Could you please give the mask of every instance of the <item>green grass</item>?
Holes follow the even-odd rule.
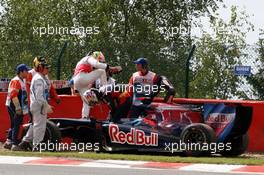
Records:
[[[57,157],[71,158],[84,159],[91,159],[95,160],[100,159],[125,160],[139,160],[146,161],[163,162],[167,162],[190,163],[198,163],[221,164],[231,164],[254,165],[264,165],[264,161],[263,156],[259,157],[246,156],[242,156],[234,158],[227,158],[219,156],[205,157],[184,157],[168,155],[148,155],[128,154],[106,153],[101,153],[87,152],[83,153],[73,152],[41,152],[43,153],[35,152],[13,152],[4,150],[0,150],[0,155],[19,156],[35,156],[40,157],[38,156],[44,157],[42,156]]]

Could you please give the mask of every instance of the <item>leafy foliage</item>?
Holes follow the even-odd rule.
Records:
[[[245,37],[247,32],[253,29],[253,25],[247,20],[247,16],[245,12],[238,13],[236,7],[232,7],[232,11],[230,21],[226,23],[221,19],[217,17],[211,18],[211,26],[214,30],[215,34],[211,35],[205,32],[204,33],[200,41],[198,41],[197,46],[196,58],[195,58],[193,66],[193,80],[191,83],[191,87],[192,97],[201,98],[216,98],[225,99],[237,97],[247,98],[245,93],[239,90],[240,85],[241,87],[242,82],[240,78],[234,75],[234,69],[235,65],[242,65],[243,51],[246,47]]]
[[[249,83],[253,86],[253,91],[255,96],[259,99],[263,100],[264,98],[264,67],[264,46],[263,39],[260,39],[258,45],[258,50],[259,58],[258,60],[260,64],[259,64],[257,68],[258,68],[258,72],[254,75],[252,76],[248,79]]]
[[[217,3],[223,0],[203,0],[199,1],[179,0],[101,0],[97,1],[89,0],[85,1],[77,0],[36,0],[32,1],[22,0],[1,0],[0,2],[4,9],[0,19],[1,33],[0,37],[1,45],[0,49],[1,69],[0,75],[3,77],[12,77],[14,68],[16,64],[23,62],[30,65],[34,56],[39,55],[45,55],[49,57],[53,67],[52,74],[54,78],[55,73],[57,58],[65,41],[69,44],[62,60],[62,79],[67,79],[71,77],[73,69],[78,60],[87,54],[90,50],[100,50],[104,52],[109,63],[114,65],[118,64],[124,67],[125,70],[118,79],[122,82],[127,82],[132,72],[135,71],[132,61],[141,56],[147,57],[151,62],[151,68],[159,74],[167,76],[175,85],[179,95],[183,96],[185,61],[187,56],[186,51],[190,48],[192,41],[189,32],[183,33],[173,31],[181,26],[187,29],[190,28],[190,21],[202,15],[210,14],[209,11],[215,11],[218,7]],[[40,35],[40,30],[45,31],[40,27],[69,28],[73,27],[77,28],[80,27],[89,28],[89,32],[94,34],[79,35],[63,34],[46,34]],[[99,30],[98,34],[95,30]]]

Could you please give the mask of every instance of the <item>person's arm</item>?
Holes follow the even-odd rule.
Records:
[[[153,81],[153,85],[158,87],[157,88],[151,87],[154,89],[152,90],[156,90],[152,93],[151,98],[153,98],[158,95],[161,89],[161,83],[162,79],[161,76],[160,76],[156,74]]]
[[[173,102],[173,98],[174,98],[176,91],[175,93],[175,89],[171,82],[164,76],[162,76],[161,79],[161,86],[167,91],[166,94],[165,99],[164,97],[164,102],[171,103]]]
[[[33,77],[31,72],[29,72],[26,78],[26,84],[28,89],[30,89],[31,82]]]
[[[129,96],[133,96],[133,92],[134,86],[133,88],[134,83],[133,79],[133,75],[132,75],[129,81],[129,86],[127,91],[129,94]]]
[[[22,114],[22,109],[20,104],[19,101],[18,97],[19,91],[21,88],[21,86],[19,82],[17,81],[11,81],[10,84],[11,91],[10,92],[10,98],[12,101],[15,107],[16,113],[20,115]]]
[[[159,87],[154,89],[159,89],[155,92],[153,92],[152,97],[153,98],[159,94],[161,92],[165,92],[166,90],[166,96],[165,94],[164,102],[169,103],[171,103],[173,100],[173,98],[175,94],[175,90],[171,82],[164,76],[162,76],[156,75],[154,79],[154,85],[155,85]]]
[[[132,75],[129,81],[127,89],[119,95],[118,99],[119,99],[121,105],[124,101],[125,102],[126,99],[133,96],[133,77]]]
[[[35,97],[36,102],[41,106],[41,113],[44,114],[53,112],[52,109],[53,108],[49,105],[47,100],[45,96],[46,95],[45,93],[45,89],[44,80],[36,80],[33,85],[32,90]]]
[[[47,74],[45,77],[47,80],[45,81],[49,81],[50,85],[50,90],[49,88],[50,94],[50,98],[54,99],[58,105],[59,104],[61,103],[61,100],[57,93],[55,88],[51,82]]]
[[[93,67],[99,69],[107,69],[108,65],[107,67],[107,64],[103,63],[101,63],[97,60],[91,56],[90,56],[88,57],[87,58],[87,62]]]
[[[47,99],[45,97],[44,91],[45,93],[44,81],[39,79],[40,80],[37,80],[31,83],[34,83],[30,86],[32,86],[31,90],[35,98],[34,100],[41,106],[43,106],[44,104],[44,106],[48,104]]]
[[[50,98],[53,98],[56,102],[58,105],[61,101],[61,100],[57,93],[55,88],[54,87],[52,83],[50,86]]]

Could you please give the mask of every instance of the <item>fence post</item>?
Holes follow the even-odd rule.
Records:
[[[189,75],[190,67],[189,69],[190,65],[190,60],[194,53],[196,46],[197,45],[193,45],[190,52],[189,53],[189,54],[186,61],[186,69],[185,73],[186,72],[185,87],[185,98],[188,98],[189,96]]]
[[[67,41],[66,41],[63,46],[58,57],[57,62],[57,66],[56,64],[57,70],[56,79],[59,80],[60,80],[61,72],[61,59],[67,47],[68,43]]]

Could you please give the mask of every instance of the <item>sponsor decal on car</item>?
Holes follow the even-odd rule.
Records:
[[[231,122],[235,119],[235,114],[218,113],[213,113],[209,115],[207,121],[205,121],[205,123],[212,127],[214,129],[217,136],[222,133],[223,133],[223,132],[227,126],[229,126]]]
[[[215,128],[223,128],[235,118],[235,114],[231,114],[219,113],[214,113],[210,114],[206,122],[207,124],[215,126],[213,127]]]
[[[110,124],[109,127],[109,137],[110,135],[111,142],[115,143],[126,144],[135,145],[154,146],[158,146],[158,134],[153,132],[151,132],[149,136],[146,135],[144,131],[139,129],[133,128],[130,129],[130,132],[126,133],[122,131],[119,130],[119,126],[115,124]]]
[[[235,115],[236,114],[232,114],[218,113],[213,113],[209,115],[207,122],[210,123],[228,123],[234,119]]]

